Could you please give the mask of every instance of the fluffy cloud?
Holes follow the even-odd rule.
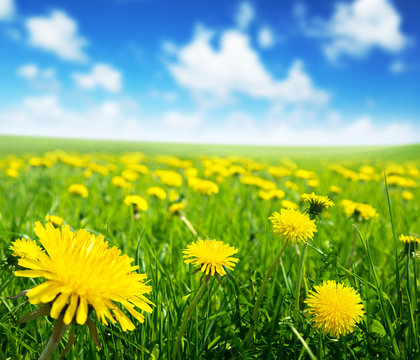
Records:
[[[264,26],[266,27],[261,28],[258,33],[258,44],[263,48],[269,48],[273,46],[275,42],[274,36],[270,27]]]
[[[308,24],[304,7],[301,3],[295,7],[295,15],[298,19],[305,33],[309,36],[324,38],[327,40],[323,48],[325,54],[330,60],[335,60],[344,55],[355,57],[361,57],[367,55],[372,48],[379,48],[387,52],[396,53],[404,49],[409,43],[408,37],[401,32],[401,16],[393,6],[389,0],[356,0],[351,3],[338,3],[335,8],[334,12],[329,20],[323,20]]]
[[[255,13],[253,8],[249,2],[243,2],[238,6],[238,11],[235,17],[236,22],[237,26],[241,29],[245,29],[251,24],[255,17]]]
[[[52,68],[40,69],[37,65],[30,63],[23,65],[17,69],[17,75],[27,80],[30,85],[36,88],[44,90],[53,91],[57,90],[61,87],[56,77],[55,69]]]
[[[42,96],[27,97],[14,107],[0,113],[0,133],[12,134],[85,138],[142,140],[143,131],[136,104],[129,100],[117,101],[107,101],[96,105],[88,109],[77,111],[64,107],[57,95],[46,95]]]
[[[107,64],[98,63],[93,66],[90,73],[73,73],[73,78],[76,82],[79,87],[83,89],[91,90],[97,88],[102,88],[107,91],[115,93],[120,92],[122,88],[122,75],[120,71]]]
[[[182,131],[197,128],[202,122],[203,117],[201,113],[191,113],[187,114],[176,111],[170,111],[163,116],[163,120],[164,124],[173,129]]]
[[[211,44],[212,32],[202,30],[197,32],[192,42],[179,49],[176,54],[177,62],[169,65],[169,70],[179,84],[196,93],[205,93],[218,98],[227,98],[233,94],[240,93],[256,98],[263,98],[278,102],[297,104],[307,103],[322,104],[328,101],[328,93],[314,86],[310,77],[304,70],[302,62],[297,60],[293,63],[284,79],[280,80],[274,79],[264,66],[256,52],[250,47],[249,38],[244,34],[235,30],[226,31],[222,34],[219,47],[215,49]]]
[[[0,21],[3,20],[7,20],[13,17],[13,16],[15,12],[15,8],[14,1],[12,0],[0,0]]]
[[[75,20],[70,17],[63,11],[56,10],[51,12],[48,16],[31,17],[25,21],[25,25],[29,35],[28,41],[30,45],[53,53],[63,59],[73,61],[87,61],[87,56],[82,49],[87,45],[87,40],[78,33],[78,25]]]

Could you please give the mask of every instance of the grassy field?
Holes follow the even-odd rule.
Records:
[[[128,314],[136,327],[134,331],[123,332],[118,324],[103,325],[92,312],[90,316],[98,330],[100,349],[95,345],[86,326],[75,325],[75,342],[67,354],[67,359],[170,359],[174,357],[175,343],[188,310],[193,310],[184,330],[177,358],[185,359],[418,359],[420,355],[418,254],[415,241],[406,244],[399,240],[399,234],[419,236],[420,145],[386,147],[334,148],[217,146],[29,138],[1,136],[0,141],[0,260],[0,359],[33,359],[39,357],[53,332],[54,320],[47,315],[25,323],[17,323],[23,315],[40,307],[26,302],[27,298],[5,299],[41,283],[43,279],[18,277],[13,273],[20,268],[9,247],[14,240],[25,237],[37,240],[33,229],[37,220],[44,224],[46,215],[58,215],[75,231],[83,228],[96,235],[102,234],[109,243],[134,259],[141,273],[145,273],[152,289],[148,297],[155,305],[142,324]],[[362,299],[364,315],[351,332],[338,337],[316,330],[305,301],[314,286],[322,284],[324,280],[334,280],[355,288]],[[310,206],[300,198],[303,193],[327,195],[336,204],[314,217],[318,232],[305,244],[289,243],[272,270],[255,320],[253,313],[269,267],[284,244],[286,239],[274,235],[269,217],[292,202],[304,213]],[[196,305],[191,307],[200,285],[201,273],[193,273],[196,267],[183,263],[182,251],[198,238],[219,240],[238,249],[234,256],[240,260],[234,269],[220,279],[211,276]],[[166,186],[155,170],[173,170],[182,176],[182,186]],[[193,178],[210,179],[217,187],[217,193],[204,194],[192,186]],[[347,212],[344,200],[370,205],[375,211],[364,219],[362,211]],[[123,203],[127,195],[139,195],[147,201],[148,209],[144,211]],[[71,184],[84,184],[90,192],[86,198],[69,193],[68,189]],[[67,330],[53,356],[57,360],[71,337]],[[162,187],[167,195],[166,199],[159,199],[147,193],[152,186]],[[114,185],[111,179],[122,175],[126,178],[127,188]],[[185,208],[176,214],[169,211],[171,204],[183,202]],[[387,175],[388,187],[384,180],[384,171]]]

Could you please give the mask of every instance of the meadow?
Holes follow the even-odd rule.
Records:
[[[37,359],[46,346],[53,331],[55,319],[47,315],[25,322],[19,321],[25,314],[38,310],[41,304],[30,304],[26,296],[10,298],[41,283],[45,279],[16,276],[13,272],[24,269],[9,246],[19,238],[39,240],[33,229],[37,220],[45,227],[49,215],[60,217],[71,230],[85,229],[96,236],[102,234],[107,242],[131,258],[139,273],[147,275],[147,284],[152,289],[145,296],[154,304],[142,323],[121,307],[136,329],[123,332],[119,323],[105,325],[91,312],[89,317],[97,329],[97,338],[93,340],[88,326],[72,323],[63,336],[52,358],[57,359],[74,337],[74,343],[64,358],[71,359],[420,359],[419,318],[419,223],[420,145],[385,147],[342,147],[332,148],[223,146],[118,142],[10,137],[0,137],[0,359]],[[306,301],[314,289],[330,279],[356,290],[363,305],[363,315],[346,332],[337,336],[316,327]],[[238,250],[233,256],[239,260],[224,276],[206,276],[193,264],[185,264],[182,251],[199,239],[216,239]],[[274,230],[269,217],[282,209],[293,209],[311,217],[318,230],[304,242],[288,241]],[[311,193],[328,197],[334,204],[317,213],[311,213],[309,204],[301,195]],[[82,184],[88,191],[68,191],[72,184]],[[137,194],[142,200],[126,197]],[[272,273],[266,276],[272,263]]]

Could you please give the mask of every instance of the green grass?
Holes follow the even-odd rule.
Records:
[[[121,173],[120,155],[127,151],[141,151],[150,158],[145,163],[150,170],[170,168],[156,162],[155,155],[168,154],[193,160],[200,177],[205,177],[201,156],[208,155],[249,157],[257,160],[265,166],[255,173],[276,183],[286,194],[285,199],[297,202],[303,211],[306,207],[300,201],[300,194],[313,191],[322,195],[330,195],[335,203],[317,222],[318,232],[306,248],[297,310],[295,302],[302,245],[287,247],[269,279],[261,304],[257,322],[252,322],[252,312],[267,271],[284,242],[273,236],[268,216],[281,209],[281,200],[263,200],[258,197],[258,187],[240,184],[239,176],[226,177],[219,185],[219,194],[208,196],[195,193],[185,184],[177,190],[186,200],[185,215],[202,238],[217,239],[238,248],[239,263],[220,283],[213,277],[193,311],[186,327],[180,352],[182,359],[414,359],[420,358],[418,257],[408,256],[398,234],[419,233],[419,188],[408,189],[414,194],[414,200],[407,201],[402,198],[404,188],[385,184],[382,172],[389,161],[407,168],[419,169],[420,145],[385,147],[265,147],[192,145],[29,138],[1,136],[0,141],[0,258],[2,262],[0,273],[0,359],[33,359],[39,356],[52,333],[53,319],[44,317],[22,324],[17,324],[22,315],[38,308],[20,299],[4,299],[33,287],[43,280],[14,277],[13,272],[18,267],[8,248],[15,239],[26,236],[36,239],[33,229],[35,221],[43,222],[46,214],[58,214],[74,229],[84,228],[96,234],[103,234],[109,242],[128,254],[148,277],[152,290],[150,297],[156,306],[142,325],[135,321],[136,330],[123,333],[118,325],[104,326],[91,316],[97,326],[102,349],[97,349],[85,326],[76,326],[76,340],[66,359],[171,359],[176,339],[187,309],[200,285],[200,274],[182,261],[182,251],[195,237],[181,219],[168,213],[169,200],[150,199],[146,192],[149,186],[161,184],[153,175],[141,175],[130,192],[111,185],[111,178]],[[355,287],[361,295],[366,314],[354,331],[337,339],[317,333],[306,313],[305,300],[309,290],[324,280],[336,280]],[[84,168],[74,168],[59,162],[50,168],[29,167],[29,157],[56,149],[92,154],[91,162],[116,164],[119,169],[106,175],[95,173],[89,178],[84,178]],[[269,165],[279,165],[284,158],[290,158],[301,168],[315,172],[321,184],[313,190],[304,181],[291,176],[275,180],[266,170]],[[343,198],[371,204],[379,214],[378,218],[363,222],[346,217],[339,203]],[[378,178],[370,181],[350,181],[328,168],[333,161],[358,172],[361,165],[373,165]],[[147,198],[149,209],[137,219],[122,201],[129,192]],[[11,160],[11,155],[24,160],[18,179],[6,177],[5,170]],[[76,198],[66,191],[71,183],[84,183],[90,191],[87,199]],[[252,323],[255,328],[252,345],[243,343]],[[330,194],[329,185],[339,185],[344,191],[336,196]],[[53,358],[58,359],[68,339],[67,332]],[[296,192],[285,187],[287,179],[299,185]],[[419,185],[420,176],[405,174],[404,178],[411,178]]]

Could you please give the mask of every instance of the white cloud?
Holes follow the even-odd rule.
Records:
[[[13,0],[0,0],[0,21],[3,20],[8,20],[12,18],[15,13],[15,5]]]
[[[71,110],[63,106],[59,98],[55,95],[45,95],[43,96],[27,97],[14,107],[0,113],[0,133],[42,136],[50,136],[84,138],[140,140],[143,137],[143,131],[136,104],[129,100],[113,101],[106,101],[84,110]]]
[[[78,33],[78,25],[75,20],[70,17],[63,11],[56,10],[51,12],[49,16],[30,17],[25,23],[29,36],[29,45],[51,52],[65,60],[80,61],[87,61],[87,56],[82,49],[87,45],[87,40]]]
[[[17,69],[17,75],[27,80],[30,85],[34,87],[42,90],[55,91],[60,88],[60,84],[56,77],[56,73],[55,69],[51,68],[40,69],[36,64],[29,63],[24,65],[23,65]]]
[[[272,47],[275,43],[275,41],[273,33],[270,27],[266,26],[262,28],[261,28],[258,34],[258,42],[261,48],[268,48]]]
[[[176,130],[181,131],[188,130],[196,128],[201,124],[203,119],[202,114],[198,113],[192,113],[188,114],[182,113],[178,111],[173,110],[166,113],[163,117],[163,121],[165,125]]]
[[[387,52],[396,53],[402,51],[410,42],[409,38],[403,34],[400,28],[402,20],[400,15],[389,0],[356,0],[351,3],[338,3],[331,18],[328,21],[316,19],[313,24],[309,25],[306,18],[306,9],[302,4],[298,4],[295,8],[294,13],[306,34],[310,36],[318,37],[327,39],[327,43],[325,43],[323,49],[326,56],[331,60],[336,60],[344,55],[355,57],[362,57],[366,55],[374,48],[379,48]]]
[[[237,26],[241,29],[245,29],[251,24],[255,17],[255,13],[253,8],[252,5],[248,2],[243,2],[238,6],[238,11],[235,17],[236,22]]]
[[[72,76],[75,81],[80,88],[90,90],[97,88],[102,88],[110,92],[116,93],[121,91],[122,87],[122,75],[120,71],[111,66],[106,64],[98,63],[93,66],[90,73],[73,73]]]
[[[250,46],[248,36],[236,30],[225,31],[221,36],[219,48],[214,49],[211,44],[212,32],[203,30],[198,32],[191,42],[178,50],[176,63],[169,64],[169,70],[177,82],[181,85],[196,93],[204,93],[219,98],[227,98],[236,93],[241,93],[256,98],[263,98],[278,102],[283,102],[293,104],[311,103],[316,104],[322,104],[327,102],[329,97],[328,93],[314,86],[310,77],[304,70],[302,62],[297,60],[293,63],[284,79],[280,80],[274,79],[264,66],[257,53]]]
[[[400,74],[406,71],[407,69],[407,65],[401,60],[396,60],[392,62],[389,67],[389,71],[394,74]]]

